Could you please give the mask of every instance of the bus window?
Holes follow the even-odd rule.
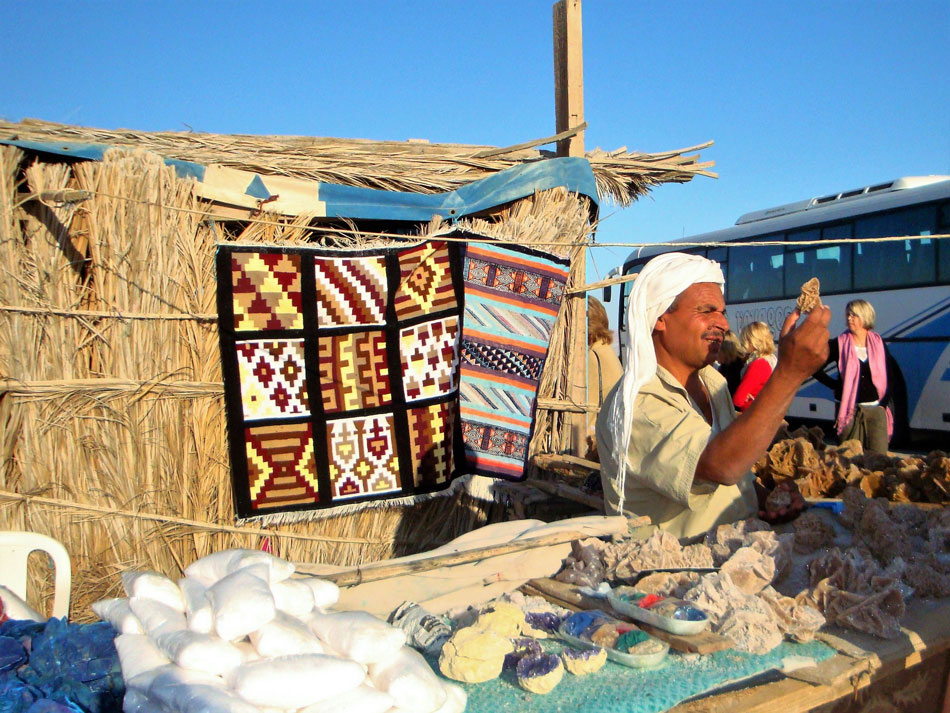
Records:
[[[950,281],[950,239],[941,239],[938,248],[939,263],[938,266],[938,280],[942,282],[946,282]],[[938,225],[937,229],[939,234],[946,234],[950,233],[950,203],[944,203],[939,210]]]
[[[851,291],[852,276],[851,245],[846,243],[840,245],[818,246],[816,253],[816,276],[820,279],[821,291],[827,294],[846,292]],[[853,223],[849,223],[822,229],[822,239],[826,241],[849,239],[853,237]]]
[[[823,292],[825,287],[824,282],[816,272],[816,245],[804,245],[800,246],[788,246],[785,263],[785,273],[786,297],[796,296],[802,284],[813,277],[819,277]],[[786,240],[791,243],[806,241],[816,241],[820,239],[820,231],[816,229],[788,232]]]
[[[854,285],[856,290],[882,288],[931,283],[935,280],[935,251],[934,240],[906,240],[875,243],[865,242],[856,243]],[[920,206],[856,219],[855,226],[856,237],[863,238],[931,235],[936,225],[936,208],[932,206]]]
[[[709,248],[706,252],[707,259],[717,262],[722,270],[724,276],[727,276],[727,248],[723,247],[718,247],[714,248]]]
[[[784,249],[782,245],[757,246],[753,243],[743,243],[729,248],[727,268],[727,302],[738,302],[779,298],[783,297]],[[764,241],[773,241],[782,239],[780,235],[770,235],[760,239]]]

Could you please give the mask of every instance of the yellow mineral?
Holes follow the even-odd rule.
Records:
[[[514,648],[510,640],[492,631],[476,627],[467,627],[456,631],[453,635],[443,646],[439,661],[439,669],[446,676],[455,680],[472,683],[488,681],[497,677],[501,672],[506,654],[510,653]]]
[[[527,625],[524,612],[516,606],[502,602],[498,602],[479,614],[475,626],[479,628],[492,631],[504,637],[512,637],[519,636]]]

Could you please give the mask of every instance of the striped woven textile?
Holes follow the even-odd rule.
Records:
[[[532,432],[537,388],[568,274],[568,263],[525,248],[482,243],[467,246],[464,267],[464,309],[461,352],[460,412],[466,461],[470,472],[510,479],[523,478],[528,445]]]

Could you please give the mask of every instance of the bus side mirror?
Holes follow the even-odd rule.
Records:
[[[611,301],[612,285],[608,285],[602,288],[602,301],[606,303]],[[615,267],[607,273],[606,279],[611,279],[620,275],[620,269]]]

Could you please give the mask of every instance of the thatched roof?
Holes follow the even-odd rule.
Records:
[[[399,191],[430,193],[450,191],[506,168],[551,157],[553,153],[535,148],[552,142],[551,137],[508,148],[458,144],[438,144],[421,141],[398,142],[295,136],[226,135],[188,132],[154,132],[96,129],[29,119],[16,123],[0,120],[0,138],[7,140],[81,142],[148,149],[166,158],[223,166],[268,175],[289,176],[345,185]],[[624,206],[646,194],[651,187],[668,182],[687,182],[697,175],[716,177],[710,170],[714,162],[701,162],[697,151],[712,144],[708,143],[661,153],[630,152],[623,148],[607,152],[598,149],[586,153],[596,179],[601,200],[611,200]]]

